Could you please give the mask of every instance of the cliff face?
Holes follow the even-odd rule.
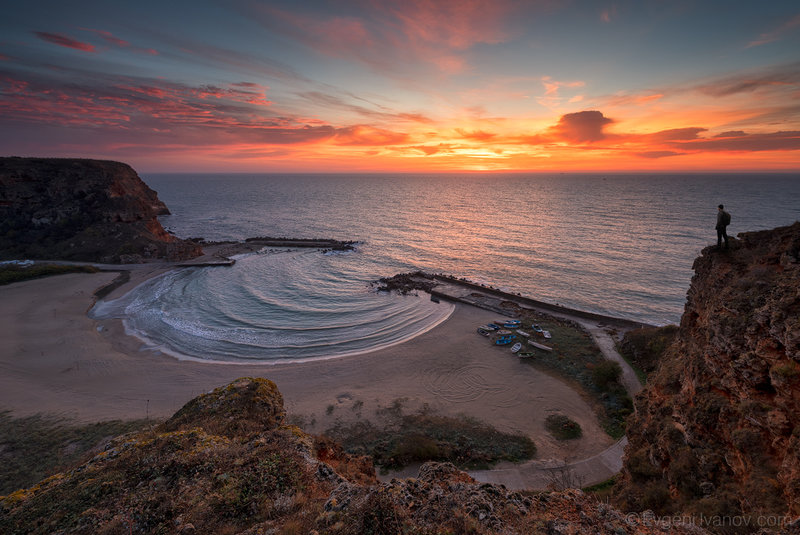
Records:
[[[157,220],[157,216],[170,213],[166,207],[130,166],[118,162],[76,159],[0,158],[0,258],[26,258],[59,259],[111,262],[134,262],[150,258],[166,258],[178,260],[200,255],[199,248],[167,233]]]
[[[478,483],[449,464],[429,463],[420,468],[419,477],[378,484],[370,459],[344,454],[339,446],[323,438],[308,436],[296,427],[283,425],[284,411],[281,395],[274,383],[265,379],[242,378],[189,402],[168,421],[149,431],[117,438],[86,463],[69,472],[52,476],[34,487],[0,497],[0,532],[9,534],[182,533],[274,534],[305,533],[348,535],[413,533],[418,535],[573,533],[633,534],[664,533],[651,519],[627,516],[577,490],[534,495],[511,492],[500,486]],[[672,525],[669,533],[702,533],[690,526]]]
[[[752,519],[762,515],[797,515],[800,511],[800,261],[800,222],[790,226],[767,231],[740,234],[727,252],[709,246],[695,262],[693,278],[676,340],[666,351],[655,374],[650,377],[647,386],[636,400],[636,412],[629,422],[628,435],[629,442],[619,490],[624,504],[631,508],[702,515],[739,516]]]

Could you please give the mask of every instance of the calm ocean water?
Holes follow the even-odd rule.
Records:
[[[691,264],[702,248],[715,242],[716,205],[724,203],[733,216],[729,234],[788,225],[800,218],[800,175],[385,175],[146,175],[142,176],[173,212],[161,222],[178,236],[218,240],[265,236],[350,239],[363,242],[354,254],[324,256],[317,252],[271,253],[240,260],[232,270],[171,276],[157,283],[158,302],[138,303],[142,317],[174,314],[172,325],[137,319],[136,328],[180,353],[221,359],[313,357],[332,352],[324,348],[308,349],[323,331],[332,334],[333,353],[346,353],[405,338],[442,320],[447,314],[424,300],[374,295],[367,283],[382,276],[418,269],[449,273],[561,305],[658,324],[678,322],[692,274]],[[284,323],[297,323],[310,336],[297,338]]]

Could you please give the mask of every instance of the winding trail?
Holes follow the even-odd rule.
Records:
[[[557,459],[534,460],[519,464],[507,463],[490,470],[476,470],[467,472],[475,479],[482,482],[501,484],[512,490],[533,489],[545,489],[549,486],[566,487],[582,487],[604,482],[621,471],[627,438],[624,437],[604,451],[585,459],[568,463]],[[619,353],[609,327],[631,329],[631,322],[596,316],[579,312],[571,313],[562,307],[536,306],[534,301],[493,290],[488,292],[476,291],[475,285],[438,279],[435,295],[508,315],[508,311],[501,306],[502,301],[511,301],[524,308],[578,323],[590,334],[606,359],[617,362],[622,370],[621,381],[631,398],[642,389],[642,384],[634,371]]]

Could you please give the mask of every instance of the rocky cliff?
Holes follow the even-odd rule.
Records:
[[[98,533],[320,534],[343,535],[387,534],[450,535],[460,534],[631,534],[664,533],[664,527],[647,518],[625,515],[577,490],[554,493],[516,493],[499,486],[478,483],[449,464],[429,463],[422,466],[418,477],[378,484],[369,458],[346,455],[341,448],[327,439],[309,436],[296,427],[285,424],[282,398],[274,383],[265,379],[242,378],[191,401],[165,423],[148,431],[116,438],[101,452],[73,470],[50,477],[34,487],[0,497],[0,532],[5,534]],[[670,525],[669,533],[701,533],[692,526]]]
[[[790,226],[767,231],[740,234],[729,250],[705,249],[693,265],[695,272],[676,339],[666,351],[643,392],[636,398],[636,412],[627,425],[629,441],[619,491],[624,507],[636,510],[652,509],[661,513],[681,512],[700,518],[737,518],[739,523],[750,523],[743,532],[753,532],[755,526],[800,514],[800,222]]]
[[[22,258],[76,260],[108,262],[136,262],[151,258],[185,259],[200,255],[199,247],[169,235],[157,221],[157,216],[169,213],[166,207],[130,166],[117,162],[79,159],[13,158],[0,158],[0,259]]]

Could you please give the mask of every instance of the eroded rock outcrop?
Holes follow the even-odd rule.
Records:
[[[136,262],[153,258],[181,260],[198,256],[201,252],[198,246],[168,234],[157,220],[157,216],[170,213],[166,207],[130,166],[118,162],[80,159],[13,158],[0,158],[0,259],[21,258],[95,261],[104,262]]]
[[[619,490],[624,506],[637,510],[652,509],[662,513],[682,512],[705,518],[735,518],[750,522],[747,532],[755,532],[758,520],[786,519],[800,514],[800,222],[773,230],[740,234],[729,251],[706,248],[693,266],[695,271],[677,336],[636,401],[636,413],[629,422],[628,435],[629,442]]]
[[[114,439],[105,450],[74,470],[50,477],[32,488],[20,490],[0,499],[0,532],[5,534],[98,533],[227,533],[231,534],[304,533],[347,535],[416,533],[421,535],[571,533],[598,534],[703,533],[690,525],[662,525],[648,518],[626,515],[578,490],[553,493],[517,493],[496,485],[480,484],[448,463],[423,464],[418,477],[378,484],[370,458],[344,454],[339,446],[324,438],[313,437],[283,422],[284,412],[281,394],[271,380],[242,378],[187,403],[178,413],[158,428]]]

